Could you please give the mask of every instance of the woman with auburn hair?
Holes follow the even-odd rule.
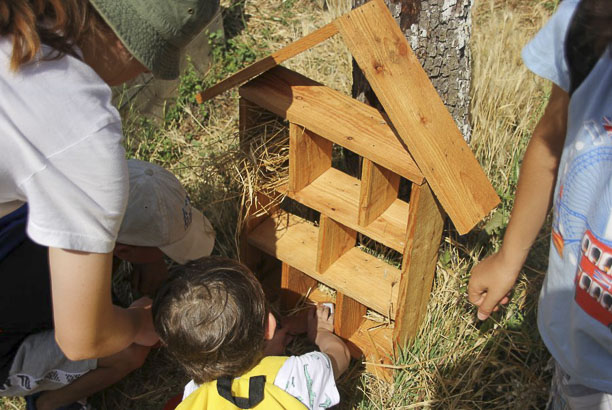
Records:
[[[111,299],[111,270],[113,250],[126,205],[128,178],[120,116],[111,103],[111,86],[121,84],[148,70],[161,80],[178,77],[180,50],[211,20],[218,8],[218,0],[0,0],[0,278],[0,395],[27,395],[48,390],[29,402],[30,408],[53,409],[71,403],[111,384],[142,364],[150,348],[158,339],[154,331],[148,301],[140,300],[128,309],[113,306]],[[36,338],[45,330],[54,329],[54,340]]]

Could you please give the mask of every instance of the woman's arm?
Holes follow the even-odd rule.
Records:
[[[560,159],[566,134],[569,97],[565,91],[553,84],[550,98],[544,114],[535,129],[524,156],[514,205],[501,250],[482,261],[472,271],[468,289],[468,299],[478,307],[478,319],[485,320],[494,311],[498,310],[498,303],[505,304],[508,300],[507,295],[513,287],[523,263],[545,220],[550,207]]]
[[[72,360],[104,357],[120,351],[133,343],[152,345],[158,340],[154,331],[150,309],[142,308],[123,309],[113,305],[111,297],[111,279],[112,253],[102,254],[81,252],[54,248],[49,248],[52,293],[56,340],[66,356]]]

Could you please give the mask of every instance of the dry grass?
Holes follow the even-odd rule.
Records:
[[[520,55],[521,49],[543,23],[550,14],[545,2],[480,0],[473,10],[473,21],[472,46],[473,64],[472,101],[471,114],[473,130],[472,146],[477,157],[497,190],[506,199],[513,195],[514,187],[508,182],[517,180],[519,163],[525,148],[526,138],[531,132],[543,109],[545,88],[544,81],[529,73],[523,64]]]
[[[485,243],[499,243],[499,229],[490,236],[481,233],[458,239],[450,227],[446,232],[427,316],[419,335],[402,353],[395,365],[397,369],[394,383],[388,384],[362,373],[362,364],[355,362],[338,383],[343,400],[342,408],[379,409],[440,408],[541,408],[546,401],[548,380],[544,368],[548,357],[535,328],[535,305],[546,258],[547,239],[544,235],[528,261],[510,306],[485,324],[477,323],[465,297],[465,290],[470,267],[481,255]],[[127,145],[131,156],[159,163],[174,172],[185,185],[195,203],[200,205],[217,230],[216,254],[235,256],[237,247],[236,235],[241,207],[249,204],[241,198],[258,187],[279,184],[286,176],[285,125],[273,119],[264,122],[257,134],[265,136],[266,144],[247,141],[251,148],[247,156],[240,152],[237,126],[237,99],[235,91],[218,97],[201,108],[187,103],[181,106],[181,120],[172,125],[160,128],[145,126],[137,120],[126,122]],[[473,149],[505,203],[500,211],[502,227],[511,203],[520,161],[527,139],[544,104],[547,91],[543,83],[526,72],[519,59],[521,48],[550,13],[549,3],[543,0],[479,0],[474,7],[472,49],[474,62],[472,100]],[[243,19],[232,20],[238,27],[229,27],[260,56],[304,35],[349,9],[349,1],[332,0],[325,6],[306,0],[254,0],[246,3]],[[182,390],[186,377],[161,349],[150,354],[146,365],[115,386],[93,397],[92,402],[99,409],[160,409],[165,401]],[[287,62],[287,66],[346,94],[350,93],[351,67],[349,54],[338,39],[333,39]],[[24,404],[18,399],[0,399],[0,409],[22,409]],[[309,346],[295,345],[292,351],[301,351]],[[263,159],[256,168],[254,159]]]

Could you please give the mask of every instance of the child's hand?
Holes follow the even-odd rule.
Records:
[[[468,300],[479,308],[477,315],[479,320],[485,320],[494,312],[499,310],[499,306],[507,304],[509,300],[509,295],[511,290],[515,283],[521,268],[521,264],[511,260],[507,260],[501,251],[490,256],[482,261],[472,269],[471,275],[468,286]]]
[[[329,307],[328,307],[323,304],[318,304],[315,309],[310,310],[308,313],[308,327],[307,334],[310,341],[317,344],[317,337],[321,331],[333,333],[334,317]]]
[[[311,313],[311,309],[303,310],[295,314],[290,316],[286,316],[281,318],[281,328],[287,329],[288,334],[295,336],[297,335],[306,333],[308,329],[307,322],[308,324],[308,317]]]
[[[327,354],[331,362],[335,378],[338,378],[348,367],[350,360],[350,352],[343,340],[333,333],[334,315],[332,310],[324,304],[319,304],[316,308],[309,311],[308,320],[308,338],[316,344],[323,353]]]

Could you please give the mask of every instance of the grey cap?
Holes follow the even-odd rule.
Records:
[[[96,10],[119,38],[131,54],[153,73],[155,77],[162,79],[174,79],[178,77],[179,73],[180,52],[213,18],[219,8],[219,0],[89,0]]]

